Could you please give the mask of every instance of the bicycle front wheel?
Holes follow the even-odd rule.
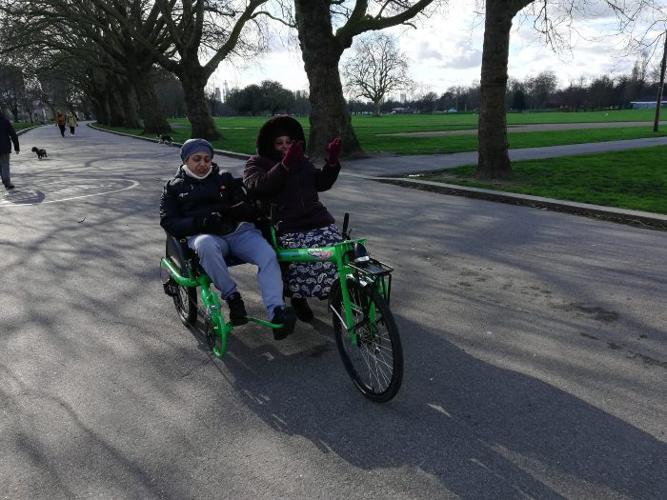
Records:
[[[401,387],[403,372],[403,353],[398,330],[388,304],[379,292],[372,286],[363,286],[353,279],[348,279],[347,283],[350,299],[356,337],[349,333],[341,321],[345,317],[343,301],[340,283],[336,283],[331,293],[330,305],[337,346],[346,370],[358,390],[366,397],[376,402],[386,402],[393,398]]]

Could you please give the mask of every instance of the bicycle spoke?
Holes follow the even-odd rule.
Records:
[[[375,372],[381,374],[385,377],[388,386],[390,379],[386,379],[386,371],[389,371],[393,370],[393,362],[391,364],[384,359],[371,353],[370,356],[374,363],[375,368]],[[383,364],[387,368],[383,370]]]
[[[377,358],[373,356],[369,356],[372,361],[373,361],[372,365],[372,374],[373,378],[377,381],[377,389],[384,389],[388,384],[385,385],[381,383],[380,375],[384,375],[383,371],[379,367]]]
[[[379,379],[380,378],[374,377],[375,371],[372,366],[371,358],[368,352],[364,349],[361,350],[361,355],[366,365],[368,372],[368,377],[369,381],[366,385],[373,389],[377,388],[373,386],[374,379],[377,379],[378,383],[377,389],[381,389],[380,388]]]
[[[401,384],[403,366],[401,348],[393,318],[384,298],[372,287],[363,287],[352,278],[348,282],[349,302],[345,304],[339,289],[334,308],[343,314],[346,306],[352,314],[350,332],[344,330],[338,318],[334,315],[334,324],[338,346],[346,368],[358,389],[368,398],[380,402],[388,401],[395,395]]]
[[[377,343],[373,343],[375,344],[375,348],[381,351],[385,351],[389,353],[390,354],[393,352],[393,351],[394,350],[389,347],[382,345],[378,345]]]
[[[387,387],[390,383],[391,378],[387,376],[387,372],[391,373],[393,369],[393,362],[389,362],[384,356],[383,350],[389,354],[389,359],[391,359],[392,350],[389,347],[381,345],[378,341],[384,339],[385,343],[390,343],[389,337],[384,337],[377,334],[373,335],[364,330],[359,333],[359,340],[360,344],[358,352],[362,359],[366,367],[367,376],[365,377],[368,381],[367,385],[372,388],[382,390]],[[377,338],[368,338],[373,336]]]
[[[393,367],[393,363],[391,363],[379,356],[376,356],[371,354],[370,356],[376,361],[376,364],[382,364],[391,370]]]

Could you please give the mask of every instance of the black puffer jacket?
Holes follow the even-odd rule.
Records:
[[[287,171],[281,162],[280,154],[275,151],[273,143],[276,137],[286,135],[295,140],[305,141],[302,126],[294,119],[287,116],[279,116],[268,121],[260,130],[257,140],[258,155],[252,156],[246,163],[243,181],[249,193],[254,197],[262,201],[264,205],[277,204],[277,234],[308,231],[334,223],[334,218],[320,201],[317,193],[330,189],[335,182],[340,170],[340,164],[332,165],[325,165],[322,169],[316,168],[308,158],[304,157],[299,165]]]
[[[220,213],[228,228],[222,233],[229,233],[234,231],[241,221],[234,218],[230,213],[230,206],[248,201],[241,179],[235,178],[228,172],[221,172],[217,166],[213,164],[212,171],[206,178],[201,180],[193,178],[186,174],[181,166],[174,178],[167,182],[164,187],[160,203],[160,224],[169,233],[179,238],[200,233],[196,226],[195,218],[206,216],[214,212]],[[243,220],[252,219],[252,217],[247,217]]]
[[[13,127],[9,121],[0,113],[0,154],[6,154],[11,152],[11,147],[13,142],[14,149],[18,151],[19,149],[19,141],[16,133]]]

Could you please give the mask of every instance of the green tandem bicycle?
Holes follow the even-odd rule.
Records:
[[[338,280],[332,288],[328,301],[336,343],[346,371],[359,391],[366,397],[375,402],[386,402],[393,398],[401,386],[403,371],[403,355],[399,334],[390,306],[392,268],[369,256],[365,239],[351,239],[348,230],[349,215],[345,214],[343,229],[344,241],[327,247],[307,248],[284,248],[279,245],[274,226],[269,225],[269,237],[280,262],[335,262],[338,272]],[[167,235],[166,252],[160,263],[165,293],[172,297],[179,318],[188,327],[194,327],[201,313],[208,345],[216,357],[223,358],[228,348],[228,341],[234,327],[224,316],[219,295],[211,289],[211,281],[199,264],[196,254],[188,248],[186,241]],[[278,328],[283,325],[248,316],[248,321],[271,328]],[[229,266],[243,263],[229,256],[227,260]],[[200,298],[203,307],[197,306]]]

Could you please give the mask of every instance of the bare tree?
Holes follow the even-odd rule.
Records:
[[[22,102],[26,92],[23,72],[20,67],[12,65],[0,65],[0,109],[4,108],[9,109],[13,117],[14,121],[18,121]]]
[[[484,178],[504,177],[510,174],[511,168],[508,151],[506,111],[504,99],[506,93],[508,77],[507,68],[508,64],[510,31],[513,17],[532,0],[486,0],[486,12],[481,71],[480,107],[478,131],[479,139],[479,152],[477,176]]]
[[[154,0],[153,5],[160,13],[160,19],[165,25],[173,45],[168,50],[161,50],[123,14],[118,4],[120,0],[110,3],[106,0],[90,0],[98,7],[119,21],[122,27],[134,37],[135,41],[150,51],[159,65],[178,76],[184,90],[188,118],[192,126],[192,136],[210,139],[216,139],[220,137],[210,113],[206,97],[206,86],[209,78],[223,60],[235,54],[252,54],[261,48],[261,39],[254,45],[249,39],[240,37],[247,24],[254,23],[254,27],[259,27],[257,20],[264,12],[257,10],[269,0]],[[200,62],[200,56],[207,57],[206,62]]]
[[[405,55],[398,49],[395,37],[380,33],[374,33],[355,42],[352,53],[343,64],[343,77],[346,83],[345,87],[354,98],[365,98],[374,103],[374,115],[379,116],[381,103],[389,93],[409,86],[412,82],[407,73],[408,65]]]
[[[351,118],[346,106],[338,67],[343,52],[352,45],[354,37],[363,33],[407,23],[437,0],[356,0],[352,1],[336,0],[294,0],[294,14],[305,70],[308,77],[311,107],[308,149],[312,157],[320,157],[324,154],[326,143],[339,134],[343,140],[344,155],[361,155],[363,152],[351,124]]]
[[[119,93],[124,106],[131,106],[137,101],[143,116],[150,118],[160,111],[151,82],[151,67],[156,62],[176,75],[183,86],[187,109],[186,113],[192,125],[192,135],[214,139],[219,137],[207,106],[205,88],[210,76],[224,59],[233,54],[250,54],[263,44],[249,42],[240,36],[246,24],[253,23],[257,26],[256,18],[261,14],[256,9],[269,0],[71,0],[67,2],[60,0],[0,0],[0,7],[5,4],[17,13],[25,13],[28,6],[33,6],[30,15],[24,15],[25,24],[37,30],[41,27],[51,28],[51,34],[58,25],[64,25],[87,39],[84,43],[77,44],[67,43],[57,31],[55,37],[43,36],[45,46],[81,55],[105,49],[107,69],[122,76],[113,79],[118,83],[126,86],[126,90]],[[169,127],[165,120],[151,129]],[[128,122],[133,111],[129,108],[124,111]],[[207,58],[205,63],[200,62],[199,57]]]
[[[527,16],[532,18],[535,27],[550,46],[556,49],[567,45],[569,37],[563,36],[563,28],[569,30],[575,17],[587,15],[591,8],[606,8],[615,15],[619,23],[619,32],[626,30],[635,22],[638,13],[651,7],[654,2],[650,0],[626,0],[622,2],[611,0],[599,0],[595,3],[588,0],[486,0],[486,17],[484,25],[484,43],[482,57],[482,74],[479,119],[479,157],[476,175],[480,178],[490,179],[507,177],[512,172],[508,153],[507,128],[504,100],[507,86],[507,67],[509,52],[510,31],[513,19],[523,8],[531,6]]]
[[[579,17],[585,17],[593,7],[606,8],[616,16],[619,24],[619,33],[627,30],[635,21],[638,13],[652,7],[654,0],[626,0],[619,2],[612,0],[598,0],[594,2],[587,0],[486,0],[485,27],[482,58],[479,127],[479,155],[476,175],[480,178],[490,179],[507,177],[512,172],[508,151],[506,112],[504,102],[508,78],[507,72],[509,51],[510,32],[514,18],[523,8],[532,7],[526,16],[533,19],[534,26],[550,46],[557,49],[568,45],[568,37],[563,35],[563,28],[566,32],[571,28],[573,20]]]
[[[650,55],[660,50],[660,42],[664,36],[662,44],[662,55],[656,77],[659,81],[656,99],[656,110],[653,129],[656,133],[659,127],[661,103],[662,101],[665,76],[665,70],[667,54],[667,7],[663,1],[635,0],[641,7],[634,9],[631,19],[644,17],[647,23],[643,25],[643,29],[636,31],[632,30],[629,36],[628,48],[640,49],[642,57],[640,63],[636,65],[637,71],[633,70],[632,79],[636,82],[640,82],[639,89],[643,87]],[[637,22],[632,24],[632,28],[642,23]]]
[[[667,31],[665,31],[665,38],[662,57],[660,65],[659,78],[658,89],[656,101],[656,111],[655,115],[653,131],[657,132],[659,128],[660,116],[664,88],[666,67],[667,63]]]
[[[120,87],[116,93],[122,97],[124,121],[120,124],[133,128],[140,127],[139,114],[143,118],[145,131],[150,132],[161,132],[169,130],[170,126],[160,111],[151,78],[152,67],[155,61],[149,50],[136,43],[118,19],[111,16],[93,3],[85,1],[63,2],[59,0],[24,0],[19,3],[9,0],[0,0],[0,6],[13,21],[7,39],[16,51],[27,51],[42,62],[42,66],[55,66],[65,61],[70,68],[73,61],[77,61],[76,68],[87,66],[86,70],[75,74],[84,78],[78,84],[90,90],[104,88],[106,92],[115,92],[108,88],[112,83]],[[158,8],[150,7],[148,0],[113,0],[109,3],[114,6],[119,17],[123,17],[135,30],[144,34],[148,41],[158,48],[167,49],[170,44],[164,23],[160,21]],[[93,73],[109,75],[107,81],[102,87],[93,81],[87,81],[86,77],[93,78]],[[94,100],[101,104],[98,95]]]

